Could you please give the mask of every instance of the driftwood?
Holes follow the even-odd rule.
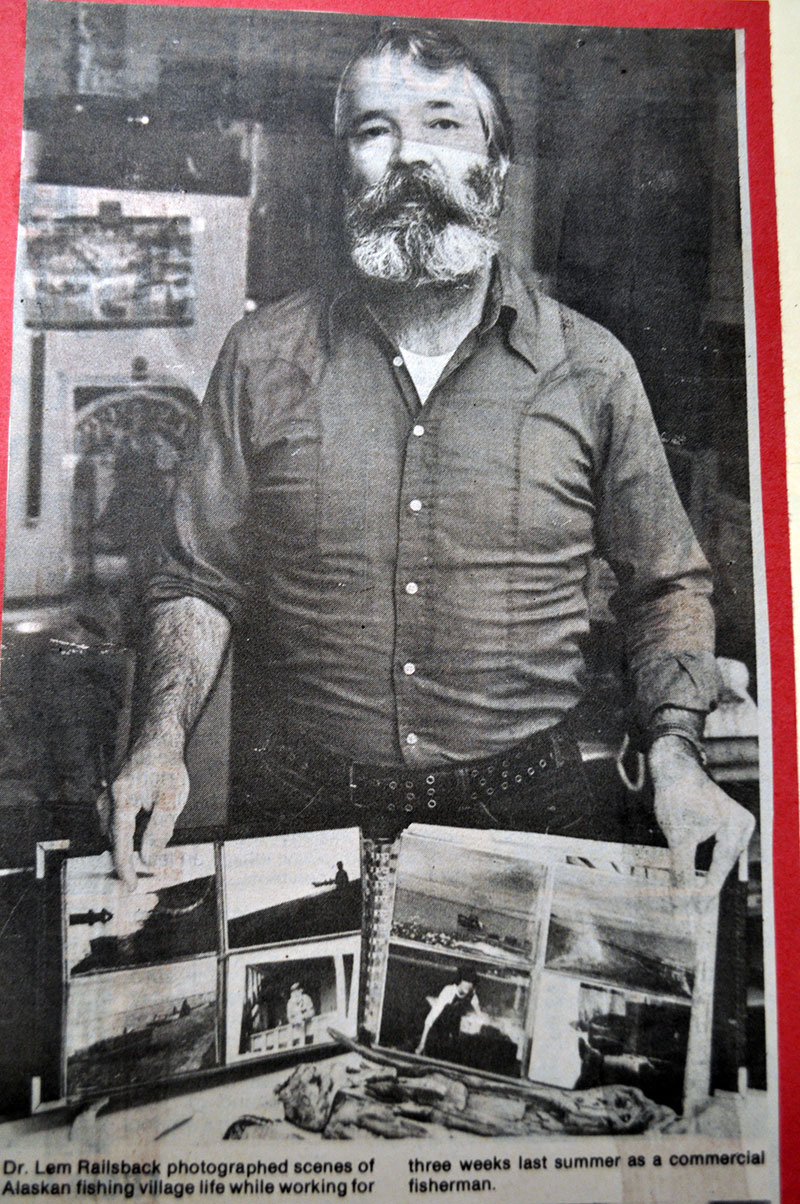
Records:
[[[330,1118],[323,1133],[326,1138],[352,1138],[358,1136],[362,1130],[387,1138],[427,1137],[429,1132],[424,1125],[405,1117],[392,1105],[366,1099],[357,1095],[340,1094],[337,1098]]]
[[[638,1088],[621,1084],[589,1088],[579,1091],[528,1081],[502,1080],[449,1067],[436,1070],[436,1076],[459,1083],[478,1100],[482,1115],[486,1112],[488,1099],[524,1100],[526,1107],[521,1132],[555,1132],[591,1134],[636,1133],[674,1123],[676,1116],[672,1109],[649,1100]],[[414,1055],[372,1049],[330,1028],[330,1036],[360,1056],[363,1061],[391,1070],[406,1083],[433,1078],[429,1062],[422,1062]],[[504,1123],[494,1114],[486,1120],[487,1125]],[[510,1135],[515,1131],[510,1124],[504,1132]]]
[[[622,1085],[598,1087],[580,1091],[546,1087],[530,1083],[496,1082],[452,1069],[434,1071],[416,1065],[408,1075],[404,1068],[385,1064],[390,1060],[379,1055],[375,1064],[365,1057],[326,1065],[307,1064],[296,1068],[290,1077],[275,1090],[288,1121],[329,1138],[352,1138],[365,1131],[387,1138],[422,1137],[440,1127],[493,1137],[554,1133],[592,1135],[633,1134],[652,1128],[662,1129],[676,1120],[674,1112],[647,1099],[638,1088]]]
[[[345,1093],[365,1087],[368,1083],[395,1077],[397,1072],[390,1069],[379,1069],[362,1060],[322,1064],[308,1064],[297,1067],[289,1077],[275,1089],[275,1094],[283,1105],[285,1118],[305,1129],[315,1132],[322,1132],[330,1120],[336,1100],[340,1093]]]

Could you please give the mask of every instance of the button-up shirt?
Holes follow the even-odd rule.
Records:
[[[650,409],[632,359],[608,331],[525,285],[509,265],[498,264],[481,324],[460,345],[422,408],[401,356],[354,290],[333,299],[311,290],[247,315],[229,334],[209,384],[194,449],[182,467],[161,567],[152,584],[151,601],[194,595],[223,610],[245,635],[272,704],[315,741],[359,762],[421,766],[492,755],[565,717],[586,693],[584,648],[589,626],[588,571],[593,556],[605,557],[618,579],[614,606],[623,629],[639,714],[645,723],[661,705],[707,711],[716,695],[710,572],[677,496]]]

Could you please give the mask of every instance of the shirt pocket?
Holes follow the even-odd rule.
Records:
[[[320,440],[316,410],[308,376],[299,366],[288,360],[270,356],[251,364],[248,375],[248,392],[251,398],[249,471],[252,506],[251,521],[252,549],[258,563],[306,561],[318,548],[320,473]]]

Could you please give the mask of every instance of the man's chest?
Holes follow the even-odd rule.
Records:
[[[502,548],[513,554],[550,557],[591,543],[598,440],[575,374],[566,370],[538,373],[520,357],[496,346],[485,347],[443,377],[424,406],[418,406],[406,370],[376,347],[366,343],[345,347],[328,361],[313,384],[286,369],[251,373],[250,403],[258,413],[269,415],[258,423],[250,462],[252,536],[262,553],[318,562],[396,561],[399,545],[418,544],[436,563],[458,562]]]

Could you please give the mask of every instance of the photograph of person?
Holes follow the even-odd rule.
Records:
[[[279,838],[253,838],[225,842],[222,851],[228,947],[232,950],[360,931],[362,910],[358,830],[352,828],[287,835]]]
[[[460,1067],[486,1071],[511,1078],[523,1078],[527,1072],[526,1060],[530,1042],[527,1025],[531,978],[530,967],[475,960],[459,962],[456,958],[424,947],[403,945],[390,949],[379,1039],[380,1048],[415,1054]]]
[[[477,1015],[482,1014],[474,985],[475,971],[468,966],[457,967],[454,982],[444,987],[435,998],[430,999],[430,1009],[425,1019],[420,1039],[415,1052],[452,1061],[457,1048],[460,1037],[462,1019],[470,1009]]]
[[[356,47],[337,87],[333,108],[339,215],[348,260],[332,291],[321,279],[237,322],[225,343],[205,396],[197,439],[181,470],[159,567],[151,580],[138,723],[128,755],[101,805],[120,875],[130,882],[136,817],[148,813],[141,854],[152,861],[168,840],[189,792],[183,744],[220,670],[232,633],[244,634],[261,683],[246,708],[260,735],[233,747],[250,760],[238,779],[237,807],[275,830],[353,823],[354,805],[367,825],[391,832],[425,809],[468,826],[625,829],[613,806],[592,800],[573,729],[585,695],[590,561],[600,555],[617,579],[613,597],[652,786],[652,811],[673,852],[676,880],[688,882],[699,842],[715,840],[708,890],[719,888],[753,831],[753,817],[705,774],[701,742],[704,720],[719,695],[709,568],[673,484],[662,442],[632,358],[609,332],[525,281],[497,245],[515,139],[506,103],[491,75],[453,29],[388,21]]]
[[[359,937],[351,936],[291,942],[282,947],[231,955],[226,963],[226,1062],[233,1063],[261,1056],[301,1052],[308,1048],[335,1044],[330,1029],[354,1036],[357,1004]]]

